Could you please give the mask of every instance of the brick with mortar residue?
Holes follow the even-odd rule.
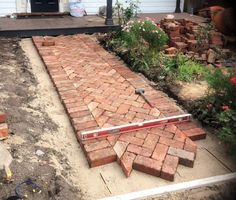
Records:
[[[195,157],[196,157],[197,150],[197,146],[191,139],[187,138],[186,139],[184,147],[184,150],[189,151],[194,153]]]
[[[189,167],[193,167],[194,161],[194,154],[193,152],[189,152],[185,150],[181,149],[173,148],[174,147],[169,147],[168,154],[171,155],[179,157],[179,163],[185,166]]]
[[[0,112],[0,123],[2,123],[6,121],[6,114],[2,112]]]
[[[109,147],[107,148],[101,149],[94,151],[88,153],[87,156],[89,164],[90,167],[94,167],[103,165],[116,161],[117,157],[116,153],[114,152],[113,148]]]
[[[118,140],[114,146],[113,147],[113,148],[117,155],[118,159],[120,159],[126,150],[127,146],[128,146],[128,142],[126,142]]]
[[[163,144],[158,143],[155,148],[153,152],[152,157],[153,159],[158,160],[162,162],[164,160],[168,150],[168,146],[167,146]]]
[[[103,140],[101,141],[89,143],[84,145],[84,148],[86,152],[89,152],[101,149],[108,147],[109,147],[111,146],[107,140]]]
[[[184,144],[185,143],[181,142],[171,139],[164,137],[160,137],[159,142],[160,143],[165,144],[165,145],[173,147],[182,149],[184,145]]]
[[[122,134],[119,139],[119,140],[134,144],[138,145],[142,145],[144,141],[143,139],[138,138],[124,134]]]
[[[133,169],[135,169],[142,172],[155,176],[159,177],[160,175],[162,164],[162,163],[156,160],[142,156],[138,155],[135,159],[133,163]]]
[[[174,176],[176,172],[178,166],[179,158],[175,156],[167,155],[164,161],[161,172],[161,178],[166,179],[164,180],[174,181]]]
[[[135,154],[129,152],[125,152],[121,158],[120,161],[121,166],[123,171],[127,178],[128,177],[129,177],[131,173],[132,169],[133,162],[136,156]]]
[[[155,134],[148,134],[145,140],[143,145],[142,146],[152,150],[153,151],[159,139],[159,136]]]

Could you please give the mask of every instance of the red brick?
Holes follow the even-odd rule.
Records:
[[[2,112],[0,112],[0,123],[4,123],[6,120],[6,114]]]
[[[175,156],[167,155],[163,164],[161,172],[161,178],[166,179],[164,180],[174,181],[174,176],[176,172],[178,166],[179,158]]]
[[[161,161],[161,162],[164,161],[166,155],[169,147],[163,144],[158,143],[155,148],[153,152],[152,157],[153,159]]]
[[[183,130],[194,129],[192,128],[197,128],[197,124],[193,122],[189,121],[191,122],[183,122],[176,125],[179,129],[183,131]]]
[[[103,165],[116,161],[117,157],[117,156],[113,149],[109,147],[107,148],[98,150],[90,152],[87,155],[88,160],[89,164],[90,167],[94,167]]]
[[[101,140],[103,141],[93,142],[89,143],[84,145],[84,148],[86,152],[89,152],[101,149],[108,147],[110,147],[110,145],[108,141],[106,140]]]
[[[162,164],[162,163],[156,160],[142,156],[138,155],[135,159],[133,163],[133,169],[149,174],[155,176],[159,177],[160,175]]]
[[[107,104],[100,104],[99,103],[98,108],[100,108],[104,110],[105,110],[112,112],[116,112],[117,108],[109,105]]]
[[[120,136],[121,135],[111,135],[113,136],[108,136],[107,139],[110,144],[110,145],[114,146],[116,142]]]
[[[94,120],[93,116],[90,114],[88,115],[87,115],[77,118],[72,118],[73,124],[77,124],[87,122]]]
[[[0,140],[1,140],[5,139],[9,137],[9,133],[7,124],[5,123],[1,123],[0,126]]]
[[[192,128],[194,129],[184,130],[183,133],[192,140],[194,141],[196,140],[205,139],[206,137],[206,132],[201,128]]]
[[[135,154],[129,152],[125,152],[121,158],[120,163],[123,171],[127,178],[128,177],[129,177],[131,173],[132,169],[133,162],[136,156]]]
[[[177,129],[177,127],[175,125],[171,124],[167,125],[166,125],[164,129],[164,131],[171,132],[171,133],[175,133]]]
[[[156,108],[152,108],[149,113],[149,115],[151,115],[155,117],[159,117],[160,115],[160,111]]]
[[[175,47],[172,47],[165,49],[165,53],[168,54],[176,54],[177,53],[177,49]]]
[[[181,149],[170,147],[168,151],[169,156],[170,155],[179,157],[179,163],[185,166],[189,167],[193,167],[194,163],[194,157],[195,157],[194,153]]]
[[[164,137],[160,137],[159,143],[165,144],[165,145],[173,147],[182,149],[184,145],[184,144],[185,143],[181,142],[171,139]]]
[[[145,140],[143,145],[142,146],[147,148],[153,151],[159,139],[159,136],[155,134],[148,134]]]
[[[135,154],[140,154],[140,153],[142,149],[142,147],[137,145],[131,144],[129,144],[127,148],[127,151]]]
[[[124,134],[122,134],[119,139],[119,140],[124,141],[129,143],[138,145],[142,145],[144,141],[143,139],[138,138]]]
[[[120,141],[118,140],[114,146],[113,147],[113,148],[117,155],[118,159],[120,159],[126,150],[127,146],[128,146],[128,142]]]
[[[103,127],[104,124],[108,121],[109,117],[103,115],[97,118],[96,119],[97,124],[98,122],[99,127]]]
[[[183,42],[174,42],[174,46],[179,50],[183,52],[184,52],[187,46],[187,44]]]
[[[187,138],[186,139],[184,147],[184,150],[189,151],[194,153],[195,157],[196,157],[197,150],[197,146],[191,139]]]
[[[95,127],[93,128],[97,127],[98,127],[98,126],[95,120],[91,121],[82,123],[77,123],[75,126],[76,130],[84,130],[85,129]]]
[[[175,136],[173,135],[175,134],[165,131],[160,132],[162,133],[158,132],[156,134],[162,137],[165,137],[171,139]]]
[[[131,106],[130,109],[132,111],[140,113],[147,114],[149,113],[149,110],[141,108]]]
[[[77,106],[79,107],[67,108],[68,113],[71,113],[69,114],[82,111],[87,111],[88,110],[87,106]]]
[[[140,130],[136,131],[135,137],[142,139],[145,139],[147,135],[148,134],[146,129],[142,129],[144,130]]]
[[[175,134],[174,138],[173,139],[181,142],[185,142],[186,136],[187,135],[183,134],[183,132],[178,129]]]
[[[90,114],[92,114],[87,110],[83,110],[85,111],[80,111],[71,113],[70,116],[72,118],[78,118],[86,116]]]
[[[186,32],[186,37],[190,40],[195,40],[195,36],[193,34],[187,33]]]
[[[118,108],[116,112],[120,114],[124,114],[128,113],[128,111],[130,107],[130,105],[126,104],[121,104],[119,108]]]
[[[46,47],[51,46],[55,46],[55,41],[51,40],[45,40],[43,41],[42,42],[42,46],[48,46]]]

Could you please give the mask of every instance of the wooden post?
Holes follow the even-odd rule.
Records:
[[[176,0],[176,6],[175,13],[181,13],[180,4],[180,0]]]
[[[112,0],[107,0],[107,8],[106,17],[105,24],[108,25],[113,25],[112,10]]]

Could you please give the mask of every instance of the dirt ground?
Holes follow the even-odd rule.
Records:
[[[6,113],[8,118],[7,121],[11,133],[11,137],[2,143],[8,147],[15,161],[11,165],[13,176],[12,182],[8,183],[0,182],[0,199],[5,199],[14,194],[14,190],[17,183],[24,181],[28,177],[35,181],[41,188],[42,192],[39,194],[34,194],[28,193],[30,199],[34,198],[36,200],[59,199],[67,200],[76,199],[80,199],[81,195],[79,189],[70,184],[61,174],[65,173],[70,167],[63,152],[55,150],[54,148],[43,146],[42,143],[48,135],[49,137],[56,133],[59,133],[59,123],[50,117],[45,110],[45,104],[54,102],[49,102],[43,98],[42,94],[40,94],[38,81],[33,74],[32,69],[19,44],[19,40],[15,39],[0,39],[1,46],[0,51],[0,110]],[[59,164],[57,168],[53,166],[51,157],[54,157]],[[34,153],[38,150],[44,151],[44,155],[38,156]]]
[[[98,168],[90,169],[77,141],[67,116],[55,90],[44,68],[38,64],[39,56],[33,56],[32,50],[33,46],[30,39],[8,39],[0,38],[1,49],[0,50],[0,110],[6,113],[8,117],[7,121],[12,136],[8,139],[0,142],[8,148],[14,159],[11,167],[13,174],[12,182],[7,183],[0,180],[0,199],[5,199],[13,194],[17,183],[24,181],[27,177],[33,179],[41,188],[42,192],[32,194],[29,190],[25,190],[30,197],[27,199],[42,200],[51,200],[96,199],[107,196],[122,193],[131,192],[156,186],[169,184],[169,182],[161,181],[155,177],[147,176],[135,171],[129,179],[125,178],[116,163]],[[198,141],[199,151],[195,169],[188,169],[181,166],[178,170],[177,182],[192,180],[195,178],[199,178],[228,173],[234,171],[234,163],[228,162],[228,159],[218,146],[218,141],[212,137],[208,137],[206,141]],[[222,194],[229,194],[224,190],[232,187],[222,185],[202,188],[151,199],[169,199],[173,200],[188,199],[224,199]],[[35,154],[37,150],[41,150],[44,154],[40,156]],[[214,157],[222,157],[220,161]],[[207,159],[209,165],[204,165]]]

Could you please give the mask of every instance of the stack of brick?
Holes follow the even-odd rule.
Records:
[[[197,60],[205,62],[207,61],[207,51],[210,47],[210,45],[214,46],[221,47],[223,46],[222,37],[221,33],[215,31],[211,31],[209,35],[210,36],[210,40],[202,40],[200,44],[198,43],[197,38],[199,25],[189,20],[184,19],[182,20],[166,19],[161,20],[160,25],[160,27],[166,32],[169,37],[169,47],[165,49],[165,53],[171,55],[175,55],[178,51],[184,53],[188,54],[188,55],[193,57]]]
[[[5,113],[1,112],[0,113],[0,140],[4,140],[4,139],[8,138],[9,135],[8,126],[6,122],[6,117]]]

